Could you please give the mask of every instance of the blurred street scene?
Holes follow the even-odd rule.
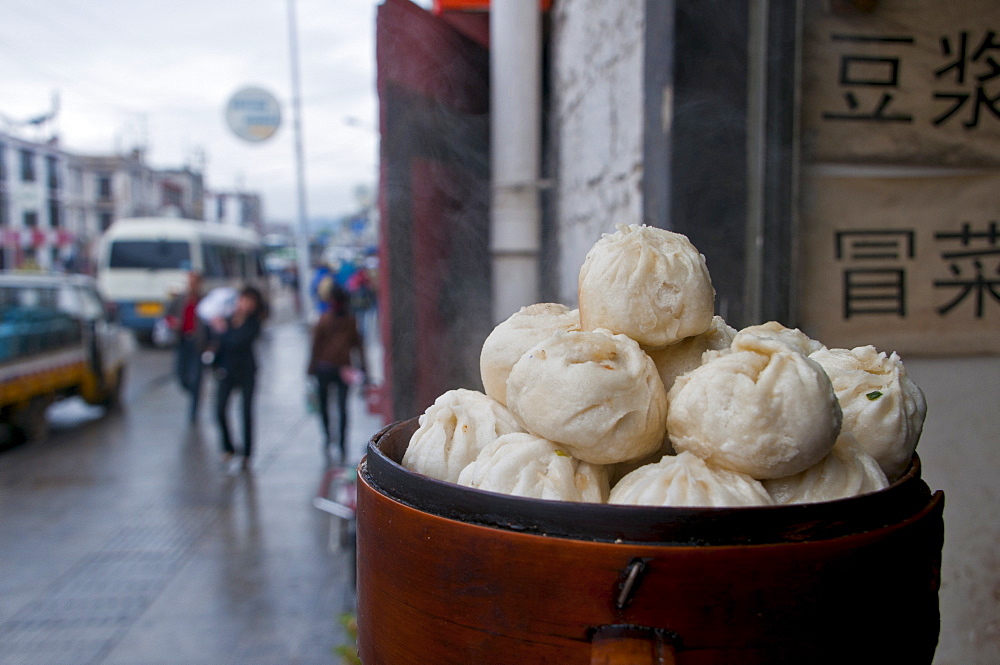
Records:
[[[311,503],[326,486],[319,419],[307,408],[305,370],[318,276],[326,269],[353,295],[378,390],[369,404],[351,391],[348,463],[383,423],[416,417],[449,389],[481,390],[480,350],[494,327],[525,306],[544,302],[580,307],[580,268],[597,240],[623,226],[644,224],[686,235],[711,272],[715,313],[736,329],[774,321],[800,330],[828,347],[897,353],[927,397],[927,419],[918,450],[929,487],[947,494],[940,586],[940,635],[934,665],[996,665],[1000,646],[1000,456],[995,455],[1000,367],[1000,4],[994,0],[847,0],[728,3],[697,0],[375,0],[334,4],[311,0],[246,4],[236,23],[229,3],[50,0],[43,9],[15,0],[0,29],[0,220],[0,270],[93,278],[91,308],[45,313],[52,330],[39,332],[41,299],[3,302],[0,329],[0,386],[0,664],[336,663],[332,648],[344,637],[336,616],[354,603],[340,524]],[[173,377],[174,354],[153,346],[190,271],[203,273],[206,290],[266,285],[276,308],[260,341],[256,407],[257,453],[248,475],[220,465],[212,379],[205,382],[200,421],[187,427],[187,398]],[[106,339],[120,323],[139,344],[118,382],[119,355]],[[14,430],[36,441],[3,450]],[[607,290],[627,302],[635,287]]]
[[[171,350],[142,347],[132,359],[121,410],[103,417],[103,410],[73,399],[51,406],[49,439],[17,446],[0,455],[0,665],[164,665],[277,664],[325,665],[341,662],[333,649],[347,641],[338,617],[354,609],[351,543],[340,543],[338,521],[312,506],[325,474],[318,417],[307,412],[304,391],[309,332],[294,315],[291,296],[282,291],[258,348],[260,370],[257,396],[257,451],[251,471],[232,470],[220,463],[218,433],[212,412],[214,380],[206,380],[201,416],[195,425],[187,424],[185,395],[174,380]],[[355,465],[380,421],[369,414],[355,387],[349,398],[348,462]],[[370,348],[370,367],[379,367],[378,348]]]

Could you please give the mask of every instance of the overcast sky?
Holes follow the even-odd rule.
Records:
[[[60,104],[55,128],[65,149],[86,154],[105,154],[145,145],[149,163],[155,167],[198,166],[204,155],[204,171],[208,188],[260,191],[269,221],[295,221],[297,213],[288,10],[288,0],[4,0],[0,23],[0,128],[6,119],[20,121],[48,112],[56,93]],[[308,214],[311,218],[337,216],[353,211],[357,186],[374,187],[377,167],[377,107],[374,58],[375,15],[379,0],[295,0],[298,29]],[[280,100],[284,122],[275,135],[263,143],[248,143],[234,136],[225,123],[224,110],[229,97],[240,88],[251,85],[266,88]],[[36,139],[32,131],[17,131],[18,135]]]

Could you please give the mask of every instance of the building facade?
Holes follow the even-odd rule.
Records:
[[[3,250],[0,254],[0,265],[4,268],[29,267],[48,267],[61,264],[72,254],[75,237],[71,221],[65,213],[63,202],[67,171],[67,159],[54,143],[34,143],[0,134],[0,240]]]
[[[994,0],[762,1],[736,3],[719,0],[558,0],[543,7],[542,173],[538,181],[515,181],[523,189],[537,187],[542,193],[540,300],[576,306],[578,272],[589,247],[619,224],[647,224],[684,233],[705,256],[716,292],[716,312],[736,328],[777,320],[837,349],[868,345],[903,357],[909,374],[927,395],[928,413],[918,450],[926,483],[948,497],[940,590],[941,625],[935,665],[994,663],[1000,648],[997,507],[997,382],[1000,375],[1000,234],[997,230],[1000,207],[1000,70],[997,65],[1000,6]],[[465,315],[502,279],[464,258],[481,259],[491,228],[472,181],[456,188],[456,175],[477,176],[474,165],[490,163],[481,125],[494,84],[489,68],[507,42],[493,38],[491,2],[434,1],[434,22],[408,0],[384,0],[378,14],[381,139],[380,201],[385,292],[382,299],[390,413],[406,419],[441,391],[435,386],[476,388],[481,329],[455,326],[449,298],[459,293]]]
[[[1000,75],[995,60],[1000,8],[988,0],[962,0],[945,6],[926,0],[725,3],[712,0],[629,1],[559,0],[552,8],[549,128],[556,153],[547,176],[555,182],[551,218],[558,269],[558,299],[574,305],[577,272],[588,247],[617,224],[647,223],[685,233],[706,256],[716,290],[717,310],[736,328],[773,319],[798,328],[832,347],[872,345],[887,353],[898,351],[927,398],[928,412],[918,450],[928,485],[946,494],[945,537],[940,586],[941,627],[935,665],[994,662],[1000,649],[997,510],[996,387],[1000,370],[997,283],[1000,162],[998,156]]]
[[[63,150],[56,139],[39,142],[0,132],[0,269],[36,269],[92,273],[93,247],[100,236],[116,219],[160,215],[231,223],[261,231],[263,224],[263,207],[260,195],[252,192],[211,192],[206,189],[203,174],[191,168],[155,169],[148,164],[143,150],[135,149],[125,154],[105,155],[83,155]]]

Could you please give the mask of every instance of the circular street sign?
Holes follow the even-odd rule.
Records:
[[[257,142],[265,140],[273,136],[280,124],[281,116],[280,107],[277,99],[266,90],[255,87],[245,87],[233,94],[227,105],[225,114],[227,123],[236,136],[251,142]]]

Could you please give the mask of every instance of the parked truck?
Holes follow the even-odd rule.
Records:
[[[0,273],[0,449],[20,441],[44,438],[48,430],[46,411],[55,401],[77,396],[90,404],[116,407],[120,403],[128,360],[134,349],[134,339],[130,332],[118,324],[115,314],[100,295],[93,279],[82,275],[55,275],[39,273]]]

